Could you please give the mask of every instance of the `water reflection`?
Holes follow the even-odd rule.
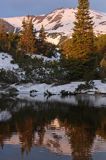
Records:
[[[69,103],[57,102],[50,101],[44,102],[30,101],[5,98],[0,99],[0,107],[1,111],[4,110],[8,110],[12,114],[12,118],[6,122],[0,122],[0,145],[4,152],[5,157],[5,145],[20,145],[21,155],[30,154],[32,150],[36,147],[43,147],[50,150],[55,153],[57,153],[60,155],[68,155],[74,160],[93,160],[93,153],[101,152],[106,152],[106,108],[100,107],[99,108],[89,105],[89,101],[86,101],[86,105],[83,103],[82,99],[78,98],[78,105],[73,105]]]
[[[44,95],[39,95],[35,97],[31,97],[30,95],[26,94],[21,94],[23,95],[18,95],[17,98],[25,100],[27,99],[29,101],[33,101],[48,102],[46,101],[52,102],[50,101],[55,102],[53,101],[64,103],[69,103],[69,104],[78,106],[80,104],[81,106],[81,102],[83,105],[91,106],[100,107],[106,107],[106,95],[102,95],[96,94],[98,95],[92,95],[82,94],[74,96],[73,94],[73,96],[69,96],[63,97],[56,95],[48,97],[42,96]]]

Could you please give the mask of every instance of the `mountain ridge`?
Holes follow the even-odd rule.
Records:
[[[40,15],[36,16],[32,15],[33,19],[34,26],[38,32],[42,25],[43,25],[45,29],[48,34],[49,39],[50,41],[50,37],[53,42],[53,39],[56,39],[56,41],[60,41],[59,40],[62,36],[71,37],[73,31],[74,23],[73,23],[75,20],[75,15],[77,11],[77,8],[59,8],[47,14]],[[99,34],[106,34],[106,13],[96,11],[92,10],[90,10],[90,13],[93,18],[94,24],[94,31],[96,35]],[[4,18],[2,19],[7,22],[13,26],[15,28],[20,28],[21,30],[22,22],[23,18],[25,18],[28,16],[24,16],[20,17]]]

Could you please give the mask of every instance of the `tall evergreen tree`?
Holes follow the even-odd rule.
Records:
[[[6,32],[6,29],[4,25],[0,25],[0,51],[2,51],[6,52],[8,49],[8,36]]]
[[[43,25],[42,24],[39,34],[39,39],[41,42],[45,42],[46,38],[46,33]]]
[[[94,41],[93,24],[92,17],[90,16],[89,7],[89,1],[87,0],[78,0],[79,4],[78,5],[78,10],[76,14],[76,21],[74,23],[75,27],[74,25],[74,31],[72,37],[72,50],[70,54],[70,57],[77,59],[78,58],[82,59],[86,59],[92,52],[93,54],[94,48]]]
[[[17,50],[18,40],[19,42],[19,37],[18,33],[15,33],[12,32],[8,33],[8,52],[10,52],[14,54],[15,54]]]
[[[22,52],[26,54],[31,54],[35,52],[36,52],[36,39],[34,29],[33,23],[33,19],[30,17],[29,16],[27,20],[24,19],[22,25],[23,30],[21,32],[20,37],[19,48],[21,51]]]
[[[95,40],[95,44],[97,52],[98,53],[103,57],[104,53],[106,53],[106,34],[101,34],[97,36]]]
[[[39,32],[38,46],[38,52],[41,54],[45,54],[45,53],[47,49],[46,35],[45,29],[43,25],[42,25]]]

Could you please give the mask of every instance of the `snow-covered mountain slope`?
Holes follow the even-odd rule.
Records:
[[[2,18],[13,26],[17,28],[21,28],[22,24],[22,22],[25,17],[24,16],[22,17],[14,17],[10,18],[12,17],[8,18]]]
[[[52,38],[54,38],[54,39],[58,37],[58,40],[56,41],[59,41],[59,34],[63,36],[71,36],[72,32],[73,32],[73,28],[75,19],[75,14],[77,11],[77,9],[69,8],[63,9],[65,8],[60,8],[62,9],[58,9],[46,15],[36,16],[32,16],[33,18],[34,26],[39,32],[41,25],[44,25],[46,31],[50,34],[52,34]],[[93,17],[94,23],[94,30],[96,34],[100,33],[102,34],[106,33],[106,13],[98,12],[90,10],[91,16]],[[4,18],[5,22],[6,21],[12,25],[17,28],[21,28],[22,24],[22,19],[27,17],[14,17],[12,18]],[[50,41],[50,36],[49,39]]]
[[[0,26],[3,26],[1,25],[5,26],[6,31],[9,32],[13,32],[15,29],[15,27],[6,21],[2,19],[0,19]]]

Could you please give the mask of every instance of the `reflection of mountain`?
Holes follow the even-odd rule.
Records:
[[[106,129],[105,125],[106,119],[106,108],[101,108],[87,107],[86,105],[79,101],[79,106],[71,106],[70,104],[55,102],[47,102],[43,103],[37,102],[18,101],[10,99],[2,99],[0,102],[1,110],[6,109],[12,114],[12,119],[4,123],[0,123],[0,143],[3,148],[3,144],[20,144],[22,153],[25,152],[29,153],[32,147],[37,146],[41,146],[49,149],[54,152],[61,154],[73,155],[73,160],[91,160],[92,152],[98,152],[99,150],[106,151]]]

